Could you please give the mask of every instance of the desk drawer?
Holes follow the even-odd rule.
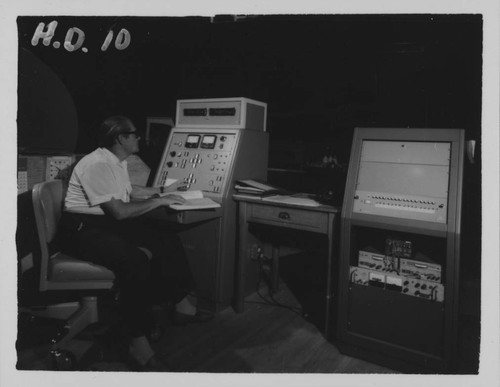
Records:
[[[266,205],[252,204],[248,215],[249,217],[248,221],[257,220],[260,222],[282,226],[286,225],[287,227],[308,230],[316,232],[325,233],[327,232],[328,224],[328,214],[321,212],[304,210],[300,209],[285,207],[268,206]]]

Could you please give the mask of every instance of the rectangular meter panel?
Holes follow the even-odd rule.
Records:
[[[414,164],[439,165],[448,166],[449,162],[451,145],[449,142],[427,142],[405,141],[390,141],[364,140],[361,152],[361,162],[376,162]]]
[[[266,130],[266,120],[267,104],[246,98],[239,97],[235,98],[188,100],[179,100],[177,103],[177,118],[176,127],[190,128],[197,127],[213,127],[222,128],[245,129],[264,131]]]
[[[434,222],[446,224],[447,212],[451,143],[445,142],[380,141],[366,140],[362,143],[361,155],[352,212],[375,215]]]
[[[183,181],[189,190],[200,190],[212,195],[208,196],[220,196],[224,189],[234,159],[238,135],[238,131],[218,131],[174,129],[162,159],[155,183],[156,187],[165,185],[167,178]]]

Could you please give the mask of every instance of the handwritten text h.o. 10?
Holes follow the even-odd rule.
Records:
[[[44,23],[40,22],[37,27],[31,41],[33,46],[37,46],[41,39],[44,46],[49,46],[52,42],[52,47],[57,48],[61,47],[61,43],[58,41],[51,42],[55,34],[58,23],[57,21],[53,21],[48,24],[46,28]],[[76,27],[72,27],[67,30],[64,41],[63,46],[68,52],[74,52],[80,49],[83,53],[88,53],[88,48],[83,46],[85,39],[85,32]],[[118,33],[114,41],[114,45],[117,50],[124,50],[130,45],[131,39],[130,33],[127,29],[123,28]],[[114,34],[113,30],[109,30],[101,47],[101,51],[106,51],[112,42],[113,40]]]

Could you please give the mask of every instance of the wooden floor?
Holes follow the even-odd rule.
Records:
[[[267,291],[263,288],[246,299],[244,312],[239,314],[228,308],[218,314],[209,322],[181,327],[170,325],[164,313],[160,313],[166,330],[161,340],[153,345],[157,352],[175,372],[228,373],[267,373],[376,374],[398,373],[393,370],[342,354],[332,342],[326,340],[323,334],[323,315],[314,315],[314,307],[309,304],[306,309],[310,314],[304,317],[296,309],[309,303],[307,297],[301,297],[300,302],[285,283],[281,282],[279,291],[274,297],[276,301],[293,309],[266,304],[258,294],[266,295]],[[78,370],[91,371],[131,371],[116,345],[119,341],[111,335],[93,331],[92,338],[99,344],[90,346],[89,334],[82,335],[72,342],[70,348],[78,360]],[[18,359],[17,368],[21,370],[44,370],[53,369],[47,346],[56,331],[53,322],[20,324],[18,342]],[[479,319],[462,316],[459,331],[460,373],[477,374],[479,346]],[[311,295],[310,299],[322,299],[316,295]]]
[[[394,373],[395,371],[341,354],[333,344],[325,339],[318,327],[295,311],[288,308],[265,304],[258,294],[255,293],[246,299],[245,312],[238,314],[228,307],[209,322],[181,327],[165,323],[166,331],[162,339],[154,345],[155,350],[171,367],[174,371],[182,372],[235,373]],[[101,357],[99,361],[92,360],[95,354],[91,349],[88,356],[80,361],[80,369],[100,371],[130,371],[129,367],[120,357],[114,344],[104,341],[100,342]],[[51,369],[47,343],[40,342],[41,334],[37,334],[38,344],[30,347],[25,345],[18,352],[18,369]],[[287,287],[283,284],[274,299],[282,304],[295,307],[300,306]],[[88,349],[88,342],[83,340],[75,340],[71,349],[78,357]],[[45,334],[49,338],[50,327]]]
[[[248,299],[243,313],[237,314],[231,309],[226,310],[209,323],[185,328],[177,328],[168,333],[164,343],[158,351],[171,364],[180,371],[215,372],[296,373],[384,373],[394,371],[340,354],[336,347],[326,340],[316,326],[312,324],[294,311],[282,307],[260,304],[261,299],[255,294]],[[285,305],[298,305],[285,287],[275,298]]]

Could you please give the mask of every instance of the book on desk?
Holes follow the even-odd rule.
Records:
[[[160,194],[161,197],[165,196],[174,195],[182,197],[186,200],[183,204],[173,204],[169,206],[172,209],[180,211],[193,210],[207,209],[218,208],[222,206],[210,198],[204,196],[202,191],[198,190],[193,190],[191,191],[174,191]]]

